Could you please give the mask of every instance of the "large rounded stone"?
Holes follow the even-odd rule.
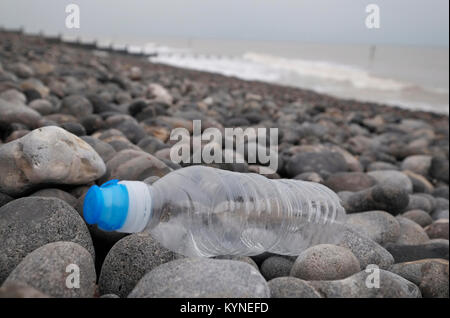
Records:
[[[84,247],[72,242],[53,242],[45,245],[35,250],[26,256],[9,275],[4,284],[11,282],[22,282],[41,291],[46,294],[53,297],[93,297],[95,292],[95,287],[96,277],[94,263],[90,254]]]
[[[154,239],[149,234],[143,233],[137,234],[133,234],[123,238],[113,246],[107,255],[103,263],[99,279],[99,288],[101,294],[107,294],[112,293],[122,297],[126,297],[142,277],[148,272],[160,265],[181,257],[163,247]]]
[[[369,264],[374,264],[378,266],[383,269],[387,269],[391,265],[394,263],[394,259],[392,255],[384,248],[369,238],[351,228],[346,228],[348,229],[343,230],[343,234],[338,244],[340,246],[350,249],[354,255],[359,259],[360,265],[362,269],[366,268]]]
[[[88,99],[83,96],[79,95],[72,95],[65,97],[62,101],[61,106],[59,112],[72,115],[78,118],[81,118],[92,113],[93,111],[93,107],[91,103]]]
[[[25,125],[30,128],[36,128],[40,126],[41,115],[36,111],[22,104],[16,102],[14,103],[10,102],[0,99],[0,125],[3,125],[15,123],[20,123]]]
[[[321,295],[306,281],[293,277],[279,277],[273,279],[268,282],[271,298],[321,298]]]
[[[400,167],[404,170],[409,170],[421,175],[426,176],[428,175],[429,170],[431,166],[432,157],[431,156],[423,155],[414,155],[408,157],[404,159]]]
[[[408,176],[401,172],[393,170],[382,170],[378,171],[373,171],[366,173],[372,177],[380,184],[386,183],[390,184],[395,188],[404,190],[408,193],[413,193],[413,186],[411,181]]]
[[[59,199],[53,198],[31,197],[14,200],[0,208],[0,282],[2,282],[16,265],[29,253],[41,246],[51,242],[62,241],[70,241],[79,244],[84,247],[94,256],[94,250],[91,238],[85,223],[75,210],[65,202]]]
[[[278,277],[289,276],[293,265],[294,261],[290,260],[285,257],[277,256],[273,256],[266,259],[262,264],[260,269],[261,273],[266,279],[268,281]]]
[[[406,190],[399,188],[392,184],[384,183],[368,189],[353,193],[354,194],[348,196],[347,200],[343,203],[345,208],[348,213],[362,212],[366,211],[379,210],[385,211],[395,215],[405,210],[409,203],[409,196]]]
[[[73,122],[68,122],[66,123],[62,123],[60,126],[60,127],[73,134],[80,137],[80,136],[84,136],[86,135],[86,131],[84,127],[81,124]]]
[[[442,181],[448,184],[449,182],[449,159],[443,156],[435,156],[437,157],[433,157],[430,169],[430,175],[434,178],[438,180]]]
[[[347,163],[344,158],[340,153],[328,151],[324,151],[322,152],[311,152],[299,153],[295,155],[287,161],[286,171],[289,176],[293,177],[305,172],[316,172],[320,174],[326,174],[340,172],[344,172],[349,170]]]
[[[128,150],[119,151],[107,164],[108,170],[108,179],[131,180],[139,180],[141,181],[151,176],[156,176],[161,177],[168,173],[172,170],[164,163],[162,161],[151,155],[142,151]]]
[[[339,246],[328,244],[320,244],[307,249],[300,254],[296,260],[291,270],[290,275],[305,280],[335,280],[345,278],[354,274],[360,271],[360,262],[349,249]]]
[[[239,261],[206,259],[200,258],[187,258],[176,260],[159,266],[148,273],[143,277],[129,295],[128,298],[176,297],[203,298],[207,297],[218,298],[265,298],[270,296],[270,292],[267,283],[260,273],[252,266]]]
[[[426,212],[422,210],[416,210],[418,209],[414,210],[411,210],[406,212],[402,214],[402,217],[409,219],[415,222],[421,226],[424,227],[431,224],[433,220],[430,215]]]
[[[432,213],[432,215],[440,211],[444,211],[449,210],[449,200],[444,198],[436,198],[435,201],[435,205],[434,209]]]
[[[432,194],[433,194],[434,197],[443,198],[448,200],[449,198],[449,186],[445,185],[441,185],[441,186],[435,188]]]
[[[370,275],[374,275],[374,271],[362,271],[342,280],[328,281],[312,281],[308,283],[312,286],[327,298],[421,298],[421,293],[419,289],[416,285],[400,276],[385,270],[380,269],[379,272],[379,287],[375,286],[372,288],[368,288],[367,283],[375,284],[375,280]]]
[[[414,210],[422,210],[431,213],[432,209],[433,209],[432,202],[426,197],[422,194],[411,194],[413,195],[409,195],[409,201],[408,205],[405,209],[405,211]]]
[[[432,212],[431,216],[433,220],[445,219],[449,219],[449,210],[436,210],[438,211],[433,211],[433,214]]]
[[[432,258],[436,258],[449,259],[449,240],[442,240],[436,241],[431,239],[428,243],[416,245],[410,245],[398,244],[390,243],[386,245],[386,249],[391,253],[395,260],[395,263],[407,262],[424,259]]]
[[[398,238],[400,234],[400,226],[396,218],[384,211],[369,211],[367,212],[350,214],[347,219],[347,224],[351,225],[355,230],[367,236],[371,239],[380,244],[383,245],[389,242],[395,242]]]
[[[411,245],[423,244],[429,241],[429,238],[424,229],[419,225],[413,221],[403,217],[396,217],[400,225],[400,235],[396,243],[398,244]]]
[[[0,191],[13,196],[18,196],[41,184],[66,184],[75,185],[88,183],[102,176],[106,170],[105,164],[99,155],[86,142],[62,129],[54,126],[50,126],[37,129],[23,137],[0,147]]]
[[[425,259],[416,261],[403,263],[393,264],[389,271],[401,276],[419,286],[423,297],[430,298],[449,298],[449,261],[441,259]]]
[[[332,190],[336,192],[347,191],[355,192],[363,190],[371,187],[375,184],[375,180],[371,177],[364,173],[360,172],[341,172],[343,173],[338,173],[331,176],[326,180],[325,185],[332,189]]]
[[[407,170],[406,169],[403,173],[408,176],[411,181],[413,185],[413,192],[416,193],[426,193],[430,194],[434,192],[434,187],[431,182],[427,180],[427,178],[423,176]]]
[[[429,238],[434,239],[449,239],[449,220],[447,219],[439,219],[431,224],[425,228],[425,230]]]
[[[36,111],[40,114],[44,116],[49,115],[56,112],[57,108],[49,101],[45,99],[36,99],[31,102],[28,106],[32,109]]]
[[[26,104],[27,100],[26,96],[21,92],[15,89],[7,89],[9,90],[2,91],[0,94],[0,99],[2,99],[9,102],[15,103]]]

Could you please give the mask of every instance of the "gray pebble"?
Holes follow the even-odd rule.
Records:
[[[349,213],[362,212],[366,211],[379,210],[385,211],[395,215],[405,210],[409,202],[409,196],[406,190],[400,188],[393,184],[386,182],[368,189],[354,193],[348,197],[344,204],[345,209]]]
[[[10,102],[0,98],[0,125],[5,125],[15,123],[20,123],[28,127],[33,129],[38,127],[41,119],[41,115],[36,111],[28,107],[22,103],[17,101]]]
[[[447,219],[438,219],[431,224],[425,228],[425,230],[429,238],[434,239],[444,239],[448,240],[449,238],[449,220]]]
[[[394,258],[396,263],[413,261],[423,259],[432,258],[436,258],[449,259],[449,241],[441,239],[433,239],[424,244],[416,245],[408,245],[396,244],[390,243],[386,245],[386,249],[391,253]]]
[[[344,247],[328,244],[321,244],[308,248],[299,255],[291,269],[290,275],[305,280],[335,280],[344,278],[352,275],[360,271],[360,265],[359,261],[351,251]]]
[[[104,162],[91,146],[79,138],[61,128],[53,126],[49,126],[34,130],[21,138],[0,146],[0,191],[13,196],[17,196],[44,184],[57,184],[78,185],[88,183],[97,179],[105,173],[106,169]]]
[[[409,195],[409,201],[408,205],[405,209],[405,211],[414,210],[422,210],[428,212],[426,213],[431,213],[433,207],[430,201],[425,197],[421,195],[417,194],[411,194],[413,195]]]
[[[428,175],[429,170],[431,166],[432,157],[427,155],[411,155],[413,156],[406,157],[403,161],[400,167],[404,170],[409,170],[421,175],[426,176]]]
[[[401,216],[397,216],[397,220],[399,221],[400,227],[400,235],[396,243],[398,244],[411,245],[423,244],[429,241],[429,238],[424,229],[419,225],[415,222]]]
[[[99,279],[99,285],[100,293],[105,294],[113,293],[125,298],[142,277],[148,272],[160,265],[175,259],[179,256],[163,247],[147,233],[136,233],[123,238],[113,246],[107,255],[103,263]]]
[[[278,256],[271,256],[264,261],[261,266],[261,274],[265,277],[267,281],[278,277],[289,276],[294,263],[295,262],[284,257]]]
[[[379,287],[368,288],[367,282],[374,284],[375,282],[372,277],[374,273],[373,271],[362,271],[342,280],[328,281],[314,281],[308,282],[321,294],[327,298],[421,298],[421,293],[419,289],[416,285],[400,276],[382,269],[379,272]]]
[[[336,192],[346,191],[357,192],[371,187],[375,184],[375,180],[367,174],[360,172],[343,172],[337,173],[332,175],[328,177],[324,184]]]
[[[62,101],[59,111],[60,113],[69,114],[79,118],[91,114],[93,111],[93,107],[91,103],[88,99],[83,96],[79,95],[72,95],[65,97]]]
[[[411,210],[406,212],[402,214],[402,217],[409,219],[415,222],[421,226],[424,227],[432,223],[434,221],[433,220],[430,215],[426,212],[422,210],[416,210]]]
[[[408,177],[408,176],[401,172],[394,170],[381,170],[379,171],[373,171],[366,173],[370,176],[376,180],[379,184],[388,183],[394,186],[395,188],[404,190],[408,193],[413,193],[413,187],[412,183]]]
[[[430,194],[433,193],[434,189],[434,185],[423,176],[408,170],[404,170],[403,173],[408,176],[411,181],[413,185],[413,192],[416,193],[426,193]]]
[[[26,256],[9,275],[5,282],[23,282],[52,297],[93,297],[95,292],[95,287],[96,277],[94,263],[90,254],[86,249],[75,243],[61,241],[47,244],[35,250]]]
[[[395,242],[398,238],[400,234],[400,227],[399,223],[395,217],[388,213],[383,211],[369,211],[366,212],[350,214],[347,219],[347,224],[351,225],[354,229],[378,243],[383,245],[389,242]]]
[[[44,116],[47,115],[54,113],[57,111],[56,107],[49,101],[45,99],[36,99],[31,102],[28,106]]]
[[[444,219],[449,219],[449,210],[437,210],[432,213],[431,216],[433,220]]]
[[[449,261],[441,259],[425,259],[416,261],[403,263],[394,264],[389,270],[390,271],[401,276],[419,286],[423,297],[430,298],[449,298]]]
[[[434,156],[431,163],[430,172],[429,172],[432,177],[436,179],[445,182],[447,185],[449,182],[449,160],[448,155],[446,156]]]
[[[444,198],[448,200],[449,198],[449,186],[445,185],[441,185],[441,186],[435,188],[433,192],[433,196],[438,197]]]
[[[88,230],[83,220],[73,208],[65,202],[59,199],[53,198],[30,197],[15,200],[0,208],[0,283],[4,280],[19,262],[29,253],[39,247],[51,242],[62,241],[70,241],[79,244],[87,249],[94,258],[94,250],[91,238]]]
[[[323,151],[321,152],[305,152],[299,153],[295,155],[288,161],[286,166],[286,170],[289,176],[293,177],[298,175],[304,172],[316,172],[320,174],[320,175],[328,173],[344,172],[349,170],[347,163],[344,158],[340,153],[328,151]]]
[[[177,297],[202,298],[208,297],[217,298],[265,298],[270,297],[270,291],[267,283],[261,274],[252,266],[242,262],[227,260],[219,260],[199,258],[187,258],[164,263],[146,274],[139,282],[129,295],[129,298]]]
[[[358,259],[360,263],[361,269],[365,269],[368,265],[373,264],[378,266],[383,269],[387,268],[394,263],[394,259],[392,255],[384,248],[380,245],[369,238],[361,234],[350,228],[348,228],[343,231],[343,235],[340,241],[337,245],[345,247],[351,250]]]
[[[273,279],[268,282],[271,298],[321,298],[322,296],[306,281],[293,277],[279,277]]]

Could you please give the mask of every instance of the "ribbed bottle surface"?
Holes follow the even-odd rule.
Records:
[[[340,204],[338,196],[325,186],[316,183],[284,179],[272,180],[258,174],[233,172],[201,166],[193,166],[177,170],[165,176],[150,186],[153,216],[146,228],[163,246],[186,256],[255,255],[265,252],[287,255],[297,255],[307,247],[316,244],[333,242],[339,234],[339,225],[345,216],[345,212]]]

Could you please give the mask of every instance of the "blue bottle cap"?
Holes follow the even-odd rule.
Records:
[[[125,222],[128,213],[129,197],[126,185],[118,184],[119,180],[111,180],[99,187],[95,185],[90,188],[85,197],[83,205],[83,216],[88,224],[96,224],[101,229],[107,231],[113,231],[121,228]]]

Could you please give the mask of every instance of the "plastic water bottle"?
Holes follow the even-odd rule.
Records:
[[[283,255],[297,255],[307,247],[321,243],[331,243],[337,239],[345,213],[338,197],[333,191],[322,185],[317,183],[285,179],[272,180],[258,174],[233,172],[202,166],[191,166],[169,173],[151,185],[138,181],[125,181],[111,180],[100,187],[96,186],[91,187],[85,198],[83,209],[84,217],[88,224],[97,224],[99,229],[129,233],[147,231],[166,248],[183,255],[193,257],[209,257],[221,255],[256,255],[266,251]]]

